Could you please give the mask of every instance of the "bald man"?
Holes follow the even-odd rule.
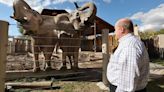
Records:
[[[119,44],[117,48],[111,57],[107,68],[107,79],[108,79],[110,83],[109,88],[110,88],[110,92],[146,92],[146,86],[148,82],[149,68],[149,57],[146,49],[144,45],[138,38],[133,35],[133,24],[131,20],[126,18],[125,18],[118,20],[115,25],[115,31],[116,39],[118,40]]]

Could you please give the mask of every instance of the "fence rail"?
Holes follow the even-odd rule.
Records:
[[[31,52],[32,46],[32,39],[29,37],[18,37],[10,36],[8,39],[7,55],[8,54],[10,54],[21,53],[19,54],[23,53],[22,54],[29,52]],[[70,47],[74,48],[77,47],[82,49],[80,50],[87,51],[94,51],[96,47],[97,51],[101,51],[101,46],[102,44],[101,39],[98,38],[96,41],[97,43],[95,47],[93,38],[92,40],[89,40],[83,37],[79,38],[70,38],[65,37],[67,38],[62,37],[62,38],[59,39],[63,41],[64,41],[69,39],[74,41],[74,40],[78,39],[79,40],[80,38],[81,44],[81,46],[71,45],[68,43],[70,42],[65,42],[69,44],[69,45],[64,45],[60,44],[60,47],[64,47],[63,48],[67,47],[72,48]],[[45,48],[55,47],[55,45],[49,45],[44,44],[40,45],[34,45],[35,47],[39,46],[40,47],[47,47]],[[58,39],[55,37],[35,37],[42,40],[42,39],[46,40],[44,39]]]

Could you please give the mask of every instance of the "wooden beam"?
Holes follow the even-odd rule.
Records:
[[[106,74],[107,70],[107,66],[109,61],[109,42],[108,37],[109,29],[103,29],[102,32],[102,46],[103,60],[103,64],[102,77],[102,81],[107,87],[109,83],[110,82],[108,82]]]
[[[4,92],[5,90],[5,86],[4,81],[5,83],[5,72],[6,68],[5,70],[6,64],[6,57],[7,51],[8,37],[8,24],[9,26],[8,22],[0,20],[0,92]]]
[[[12,86],[12,88],[48,88],[52,87],[53,83],[53,81],[44,81],[40,82],[8,82],[4,84],[7,86]]]
[[[33,72],[32,70],[28,71],[7,71],[6,73],[7,77],[6,75],[6,81],[17,79],[24,78],[40,78],[49,77],[62,76],[77,75],[81,75],[85,73],[89,73],[89,75],[92,71],[93,73],[93,69],[80,69],[76,71],[70,70],[55,70],[47,71]]]
[[[94,20],[94,53],[96,53],[97,44],[96,43],[96,20]]]

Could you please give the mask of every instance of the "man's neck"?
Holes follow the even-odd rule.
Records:
[[[122,35],[118,41],[120,42],[129,35],[131,35],[131,33],[127,33],[127,34]]]

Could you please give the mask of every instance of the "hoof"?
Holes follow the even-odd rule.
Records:
[[[39,67],[36,68],[35,69],[34,67],[33,72],[37,72],[41,70],[40,69]]]
[[[79,68],[77,67],[72,67],[73,72],[74,71],[78,71]]]
[[[49,65],[45,70],[46,71],[48,71],[53,70]]]
[[[64,67],[60,68],[60,70],[67,70],[67,67],[66,66],[62,66]]]

